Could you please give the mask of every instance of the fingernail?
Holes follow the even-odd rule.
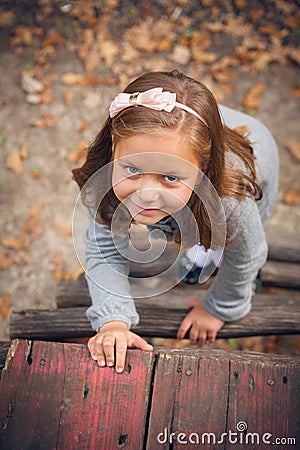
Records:
[[[108,363],[107,361],[107,366],[110,367],[112,367],[114,365],[113,362],[109,361]]]
[[[101,360],[99,362],[98,360],[98,364],[100,367],[104,367],[105,365],[105,361]]]
[[[118,367],[117,369],[116,367],[116,371],[119,373],[123,372],[123,368],[122,367]]]

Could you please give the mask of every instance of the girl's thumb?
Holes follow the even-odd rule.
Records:
[[[139,337],[138,337],[135,343],[135,347],[145,351],[153,351],[153,346],[149,344],[143,339]]]

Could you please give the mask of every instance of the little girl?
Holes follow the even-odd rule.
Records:
[[[167,234],[182,250],[196,245],[209,251],[225,246],[222,259],[218,258],[218,271],[203,299],[192,299],[187,305],[191,309],[179,327],[177,338],[182,339],[188,331],[192,343],[214,342],[217,333],[226,321],[238,320],[248,314],[251,308],[252,284],[267,257],[267,248],[263,225],[270,215],[275,202],[278,184],[278,158],[276,144],[268,130],[256,119],[223,106],[218,106],[211,92],[199,82],[177,71],[167,72],[150,72],[139,77],[111,102],[109,116],[89,149],[86,161],[81,168],[73,170],[74,178],[82,191],[85,186],[83,202],[89,208],[90,222],[86,235],[86,275],[92,302],[87,314],[96,333],[89,341],[88,348],[100,367],[116,365],[116,372],[123,372],[127,346],[149,351],[153,350],[152,346],[130,330],[139,320],[130,291],[127,252],[129,244],[130,222],[145,225],[151,229],[167,227]],[[197,187],[202,185],[206,179],[220,202],[215,203],[214,214],[209,213],[210,198],[197,194]],[[101,174],[98,183],[88,183],[99,170]],[[239,131],[243,128],[248,134],[247,138]],[[191,215],[181,215],[187,208]],[[222,223],[222,211],[226,227]],[[100,200],[98,194],[104,190]],[[217,245],[211,245],[215,238]]]

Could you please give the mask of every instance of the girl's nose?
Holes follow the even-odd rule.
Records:
[[[141,182],[137,187],[137,189],[136,193],[140,200],[144,203],[150,203],[154,202],[158,200],[160,195],[159,188],[155,185],[156,183],[152,180],[147,178],[147,176],[143,176]]]

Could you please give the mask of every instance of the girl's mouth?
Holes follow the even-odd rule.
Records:
[[[131,202],[134,206],[136,211],[136,214],[141,214],[146,216],[150,216],[155,214],[159,212],[161,210],[158,208],[149,208],[143,207],[137,204],[131,200]]]

